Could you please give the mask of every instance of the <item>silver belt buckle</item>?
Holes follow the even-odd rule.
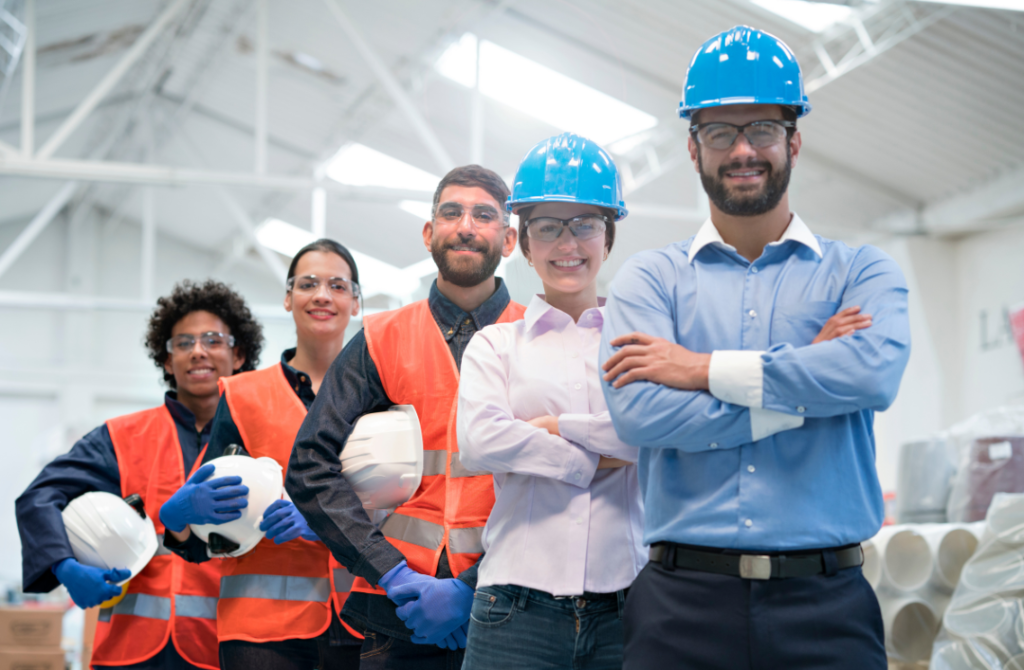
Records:
[[[741,577],[745,579],[768,580],[771,576],[771,561],[769,556],[765,555],[741,555],[739,567]]]

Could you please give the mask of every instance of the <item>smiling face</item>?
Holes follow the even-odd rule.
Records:
[[[484,188],[455,185],[449,185],[441,192],[435,212],[435,219],[425,224],[423,231],[423,239],[431,253],[442,277],[453,285],[467,288],[479,285],[491,277],[503,256],[508,256],[514,249],[517,233],[503,222],[504,203],[498,203]],[[474,223],[471,214],[478,207],[491,208],[501,220],[500,225],[492,226]],[[436,213],[458,205],[465,214],[458,222],[449,223],[441,220]]]
[[[529,238],[527,255],[545,286],[545,291],[549,296],[553,293],[568,295],[591,290],[596,292],[596,279],[606,253],[606,233],[581,241],[566,227],[555,241],[546,242],[533,238]],[[557,202],[538,204],[529,213],[529,218],[550,217],[568,219],[589,213],[602,214],[597,206]]]
[[[295,288],[287,293],[284,300],[284,308],[293,314],[299,341],[343,338],[351,317],[358,314],[359,302],[351,293],[332,290],[330,282],[321,281],[314,291],[300,290],[298,281]],[[300,257],[295,268],[295,277],[300,278],[312,275],[325,280],[332,277],[340,277],[352,282],[351,268],[343,258],[335,253],[320,251],[309,251]]]
[[[763,214],[777,207],[787,191],[791,170],[799,154],[801,139],[798,130],[792,137],[771,146],[759,148],[752,147],[743,135],[739,135],[728,149],[720,150],[697,144],[691,135],[689,142],[690,155],[699,171],[704,188],[714,206],[726,214],[737,216],[755,216]],[[727,105],[701,109],[696,120],[701,123],[721,122],[742,125],[759,120],[784,120],[783,110],[778,105]]]
[[[190,352],[180,352],[176,350],[168,355],[164,363],[165,370],[174,376],[179,397],[183,402],[189,398],[203,398],[219,395],[217,380],[222,376],[230,376],[244,364],[244,357],[240,353],[238,347],[221,346],[207,351],[199,339],[200,335],[209,332],[231,334],[229,328],[218,316],[206,311],[194,311],[179,320],[172,328],[171,337],[187,333],[197,339]]]

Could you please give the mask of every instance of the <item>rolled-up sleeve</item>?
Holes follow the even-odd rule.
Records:
[[[584,488],[589,486],[597,469],[599,454],[514,417],[508,397],[508,369],[499,352],[508,344],[501,328],[481,330],[470,342],[463,357],[458,402],[457,423],[460,457],[463,464],[470,469],[495,473],[514,473],[547,478]]]

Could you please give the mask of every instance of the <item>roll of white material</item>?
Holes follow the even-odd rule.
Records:
[[[953,641],[936,648],[936,652],[931,661],[930,670],[976,670],[993,666],[984,659],[980,658],[975,648],[965,641]]]
[[[997,596],[986,596],[967,602],[956,602],[946,611],[943,621],[946,630],[957,637],[972,641],[984,640],[984,645],[1004,659],[1024,653],[1020,646],[1020,637],[1017,633],[1018,625],[1021,619],[1017,599],[1008,599]]]
[[[975,552],[978,544],[978,537],[965,525],[939,524],[921,526],[919,530],[926,540],[932,553],[932,571],[929,581],[931,586],[945,593],[952,593],[959,581],[963,567]]]
[[[933,568],[932,552],[925,537],[913,526],[886,526],[871,540],[881,560],[882,569],[878,588],[907,592],[916,591],[925,585],[930,579]]]
[[[916,596],[905,596],[887,597],[883,595],[879,599],[885,632],[885,646],[891,659],[912,663],[929,659],[940,620],[928,602]]]

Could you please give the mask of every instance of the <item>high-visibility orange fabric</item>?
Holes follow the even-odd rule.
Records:
[[[331,554],[323,543],[298,539],[278,545],[264,538],[252,551],[236,559],[224,559],[221,594],[218,604],[218,636],[220,640],[244,640],[257,643],[317,637],[330,625],[333,567]],[[293,443],[308,411],[289,384],[282,367],[278,364],[265,369],[222,378],[219,382],[234,421],[248,453],[254,458],[269,457],[277,461],[286,474]],[[254,587],[240,593],[231,589],[242,577]],[[271,588],[259,589],[268,585],[281,588]]]
[[[388,397],[397,404],[409,404],[415,407],[423,433],[424,473],[421,484],[410,500],[396,509],[381,526],[382,534],[406,557],[409,567],[423,574],[434,576],[442,551],[446,550],[452,573],[456,576],[476,563],[482,553],[480,538],[495,499],[491,473],[468,473],[459,466],[456,425],[459,373],[448,346],[429,308],[427,299],[392,311],[364,318],[364,334],[368,348]],[[525,308],[511,301],[496,322],[503,323],[522,319]],[[356,577],[352,591],[384,594],[383,589],[372,587],[366,580]]]
[[[125,609],[117,605],[105,616],[103,610],[97,626],[92,663],[99,665],[126,665],[140,663],[156,655],[171,638],[177,651],[191,664],[212,670],[219,668],[214,601],[218,598],[220,574],[215,563],[192,564],[162,549],[139,574],[131,577],[124,602],[134,599],[151,604],[151,608],[140,607],[134,613],[119,613]],[[158,534],[166,531],[159,519],[159,509],[186,481],[183,458],[174,420],[165,406],[108,420],[107,425],[117,458],[123,497],[138,493],[143,499],[147,515],[151,518]]]

